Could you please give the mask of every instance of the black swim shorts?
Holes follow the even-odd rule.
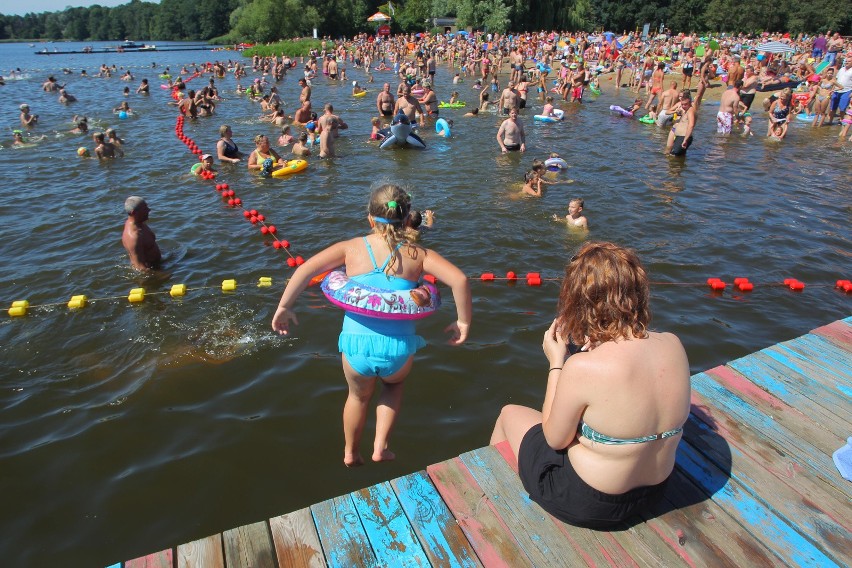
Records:
[[[683,147],[684,141],[684,136],[676,136],[674,140],[672,148],[670,154],[674,156],[685,156],[689,147],[690,147],[693,141],[693,137],[691,135],[686,141],[686,148]]]
[[[648,510],[662,498],[668,479],[657,485],[635,488],[623,494],[613,495],[596,490],[581,479],[574,469],[565,450],[555,451],[548,445],[543,433],[542,424],[537,424],[524,435],[519,451],[518,462],[520,479],[531,499],[556,518],[571,525],[601,530],[613,528],[632,516]]]

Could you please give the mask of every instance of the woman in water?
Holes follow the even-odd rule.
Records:
[[[217,144],[217,157],[221,162],[238,163],[242,156],[237,145],[232,139],[232,130],[230,126],[226,125],[222,125],[219,130],[220,138]]]
[[[543,348],[549,367],[542,411],[514,404],[504,407],[495,425],[490,444],[507,441],[518,459],[519,476],[531,499],[556,518],[573,525],[599,529],[608,529],[637,514],[647,514],[661,497],[675,464],[675,455],[690,408],[689,365],[685,351],[676,335],[648,331],[650,320],[648,276],[634,252],[611,243],[590,242],[583,245],[566,267],[556,317],[544,335]]]
[[[428,290],[418,284],[425,273],[431,274],[452,289],[458,318],[444,330],[452,334],[451,345],[460,345],[467,339],[472,313],[469,281],[464,273],[437,253],[407,241],[405,224],[410,212],[410,196],[395,184],[385,184],[372,191],[368,205],[367,218],[371,231],[365,236],[339,242],[325,249],[299,267],[292,276],[280,300],[272,321],[273,330],[285,336],[298,321],[293,309],[299,295],[316,275],[345,265],[346,276],[365,286],[398,291],[400,297],[420,305]],[[388,439],[400,409],[404,381],[412,367],[414,353],[427,343],[416,332],[414,320],[371,317],[347,311],[338,344],[349,392],[343,413],[345,443],[344,464],[349,467],[361,465],[360,440],[366,420],[368,405],[378,382],[383,384],[376,412],[376,430],[371,459],[377,462],[395,459],[395,454],[388,449]]]
[[[248,160],[247,167],[249,171],[255,172],[259,172],[263,175],[269,175],[277,166],[283,166],[287,163],[277,153],[274,149],[271,149],[269,138],[265,135],[257,135],[254,139],[257,148],[252,152]]]

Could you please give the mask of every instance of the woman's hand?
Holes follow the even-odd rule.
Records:
[[[552,323],[544,335],[542,346],[544,353],[548,360],[550,368],[562,367],[568,355],[568,346],[565,340],[561,336],[557,327],[557,321],[555,318]]]
[[[291,321],[294,325],[298,325],[298,321],[294,312],[290,309],[279,306],[274,314],[272,322],[272,329],[282,335],[288,335],[290,323]]]

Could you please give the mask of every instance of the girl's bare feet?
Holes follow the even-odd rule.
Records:
[[[375,462],[387,461],[391,461],[395,459],[395,454],[391,451],[387,449],[385,449],[378,451],[374,451],[371,459]]]
[[[360,453],[345,453],[344,458],[344,464],[348,467],[356,467],[360,466],[364,464],[363,458],[361,457]]]

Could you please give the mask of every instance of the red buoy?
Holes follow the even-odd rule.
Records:
[[[249,219],[252,224],[256,224],[258,221],[256,217],[255,216],[251,216]],[[246,213],[248,213],[247,211]]]
[[[265,221],[265,216],[261,214],[258,214],[257,216],[259,221]]]
[[[517,279],[517,276],[515,272],[511,271],[510,271],[506,273],[506,278],[511,281],[513,281]]]
[[[305,261],[303,257],[299,256],[297,256],[296,259],[296,263],[297,265],[301,265],[304,264]]]
[[[480,278],[483,281],[494,281],[495,277],[496,276],[492,273],[483,273]]]
[[[247,211],[243,211],[243,214],[246,219],[250,218],[250,213]]]
[[[296,265],[296,260],[293,258],[291,257],[287,259],[287,262],[288,266],[293,267],[297,266]]]
[[[242,202],[240,198],[235,198],[234,201],[235,205],[240,206],[242,205]]]
[[[713,282],[721,281],[720,280],[720,279],[716,277],[712,277],[707,279],[707,285],[712,287]]]
[[[716,279],[710,285],[711,289],[716,290],[724,290],[726,287],[726,283],[720,280]]]
[[[256,216],[258,215],[258,211],[254,209],[253,209],[249,211],[252,216]]]
[[[270,225],[269,228],[269,232],[270,234],[274,234],[277,232],[277,228],[273,225]]]
[[[532,277],[528,277],[527,280],[527,284],[530,286],[541,286],[542,281],[540,277],[536,276]]]
[[[741,282],[737,284],[738,289],[743,292],[752,291],[754,287],[754,285],[747,281],[745,282]]]
[[[290,245],[289,241],[285,240],[281,240],[280,242],[282,247],[286,249],[290,249]]]
[[[734,285],[738,285],[742,283],[746,283],[749,282],[748,278],[746,277],[738,277],[733,280]]]
[[[262,226],[264,227],[261,227],[260,232],[265,235],[268,234],[269,230],[266,226]]]
[[[276,240],[276,241],[273,242],[273,246],[275,249],[279,249],[283,247],[282,246],[281,242]]]

